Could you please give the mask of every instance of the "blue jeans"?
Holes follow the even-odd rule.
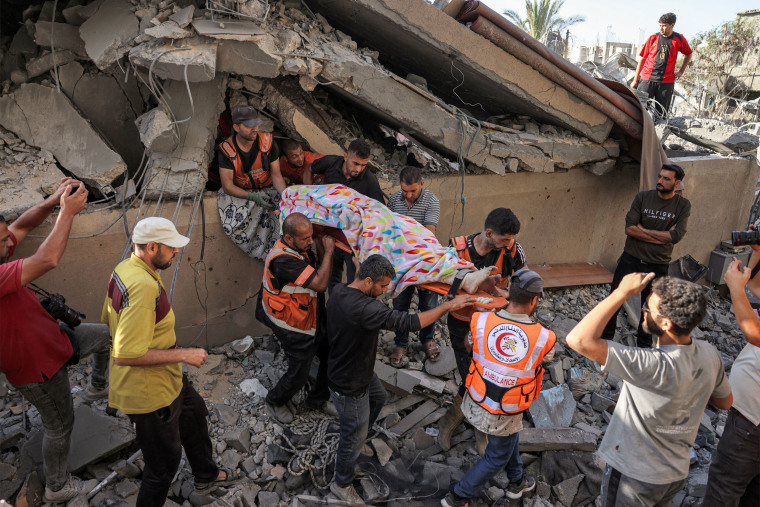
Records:
[[[418,312],[426,311],[435,308],[438,304],[438,295],[434,292],[413,286],[410,286],[405,289],[392,300],[394,309],[403,312],[408,312],[415,289],[417,289],[419,303],[418,306]],[[424,345],[434,339],[435,323],[420,329],[419,336],[420,343]],[[407,348],[409,343],[409,332],[396,333],[394,340],[397,347]]]
[[[51,378],[44,381],[14,386],[37,410],[42,421],[44,430],[42,446],[43,466],[47,487],[54,491],[60,490],[68,479],[67,464],[70,446],[70,438],[74,423],[74,413],[68,374],[66,366],[62,366]],[[98,388],[105,388],[105,377],[107,368],[110,342],[108,325],[102,324],[82,324],[74,329],[67,328],[79,340],[80,354],[82,358],[93,355],[93,368],[91,383]]]
[[[355,465],[367,437],[368,430],[375,422],[387,398],[387,393],[376,374],[373,374],[367,392],[360,396],[347,396],[330,389],[331,397],[338,413],[340,426],[339,444],[337,450],[334,481],[339,487],[345,487],[351,484],[354,478]]]
[[[510,483],[520,482],[523,475],[523,468],[519,453],[519,432],[508,436],[488,435],[488,443],[484,455],[464,476],[459,483],[455,485],[454,492],[461,497],[470,498],[489,480],[493,477],[503,468],[505,469]]]

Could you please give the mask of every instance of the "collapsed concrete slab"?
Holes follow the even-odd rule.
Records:
[[[224,110],[224,94],[227,76],[220,73],[212,81],[189,83],[192,96],[192,104],[184,81],[167,81],[164,85],[166,101],[178,123],[175,125],[179,138],[178,147],[171,152],[152,152],[149,160],[146,179],[147,194],[148,198],[155,198],[162,194],[166,197],[193,196],[205,182],[207,177],[206,169],[211,155],[220,113]]]
[[[179,141],[178,135],[173,128],[173,122],[169,114],[163,108],[155,108],[137,118],[135,122],[140,134],[140,139],[146,149],[152,152],[161,152],[168,153],[173,151],[177,148]]]
[[[160,39],[149,41],[134,47],[129,52],[129,58],[132,63],[150,70],[154,74],[160,78],[184,81],[186,75],[189,82],[211,81],[216,73],[217,49],[217,42],[195,37],[177,41]]]
[[[267,98],[267,108],[276,114],[289,136],[295,139],[303,139],[314,152],[325,154],[340,154],[344,151],[342,146],[335,140],[325,128],[319,126],[313,112],[309,111],[307,107],[297,105],[271,85],[267,85],[264,90],[264,94]]]
[[[81,57],[86,57],[87,55],[83,41],[80,36],[78,27],[64,23],[56,23],[45,21],[38,21],[35,25],[35,34],[34,39],[37,45],[49,49],[53,47],[57,50],[68,50]]]
[[[105,0],[97,6],[97,10],[80,26],[80,35],[85,44],[86,53],[100,69],[104,69],[112,64],[127,52],[133,39],[139,35],[139,21],[132,11],[131,3],[121,0]]]
[[[50,151],[65,169],[95,189],[109,185],[126,170],[126,165],[121,157],[107,145],[103,139],[80,114],[65,95],[57,92],[55,88],[29,83],[23,85],[13,93],[0,97],[0,124],[31,145],[40,147]]]
[[[283,58],[275,54],[276,50],[273,44],[266,44],[267,38],[257,40],[255,44],[232,40],[218,40],[218,49],[217,70],[221,72],[233,73],[238,75],[267,78],[273,78],[279,76]],[[262,47],[272,47],[268,53]]]
[[[427,78],[432,92],[452,104],[462,105],[481,118],[503,114],[527,114],[539,121],[562,126],[597,142],[601,142],[608,137],[613,123],[610,119],[521,61],[465,27],[424,0],[305,0],[312,10],[320,12],[335,26],[346,32],[360,43],[380,51],[382,62],[395,72],[405,75],[409,73],[420,74]]]
[[[59,66],[67,64],[75,60],[78,57],[70,51],[66,50],[61,50],[54,53],[48,52],[37,58],[29,60],[26,66],[26,70],[28,78],[33,78],[41,75],[51,70],[55,66]]]
[[[142,148],[138,131],[135,122],[137,115],[132,103],[121,83],[122,79],[114,75],[103,73],[87,73],[78,78],[66,93],[75,105],[98,130],[113,147],[132,171],[136,171],[142,156]],[[136,80],[132,79],[131,86],[136,86]],[[142,111],[143,106],[141,104],[138,112]]]

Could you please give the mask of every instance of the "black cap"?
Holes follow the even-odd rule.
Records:
[[[539,294],[543,297],[543,280],[539,274],[529,269],[521,269],[515,272],[511,278],[511,285],[516,285],[526,291]]]
[[[250,128],[260,126],[264,121],[260,119],[257,110],[251,106],[238,106],[232,113],[232,120],[233,124],[242,124]]]

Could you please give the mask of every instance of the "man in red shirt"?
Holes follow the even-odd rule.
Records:
[[[645,94],[650,99],[656,101],[652,109],[656,118],[661,117],[669,111],[675,80],[681,78],[691,58],[692,50],[684,36],[673,31],[677,16],[673,13],[665,13],[659,19],[660,32],[650,36],[640,52],[641,59],[638,64],[635,77],[632,83],[632,87]],[[679,51],[685,55],[683,62],[678,72],[674,72]]]
[[[287,139],[283,144],[283,154],[280,158],[280,166],[281,174],[289,184],[304,184],[302,174],[305,168],[311,169],[311,165],[314,161],[323,157],[324,155],[307,151],[304,151],[300,143],[291,139]],[[320,174],[314,174],[312,178],[312,184],[318,185],[323,183],[324,175]]]
[[[62,326],[43,308],[34,292],[26,285],[56,267],[64,251],[75,215],[82,211],[87,199],[87,191],[81,182],[65,177],[56,192],[44,201],[29,209],[10,225],[0,215],[0,369],[19,392],[37,408],[44,427],[43,446],[43,465],[46,478],[45,502],[59,503],[87,493],[95,487],[97,480],[83,481],[68,474],[67,465],[71,434],[74,423],[74,410],[66,365],[76,356],[75,347],[82,357],[93,353],[92,385],[86,390],[86,399],[106,398],[105,375],[108,363],[109,337],[107,327],[99,324],[82,324],[74,330]],[[49,216],[60,203],[60,210],[53,229],[34,254],[27,258],[10,261],[17,245]],[[71,341],[67,334],[73,335]]]

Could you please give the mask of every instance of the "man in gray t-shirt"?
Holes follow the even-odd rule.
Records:
[[[638,192],[625,218],[625,229],[626,239],[624,251],[618,261],[611,287],[613,292],[624,276],[630,273],[654,273],[656,278],[667,274],[674,245],[684,237],[691,208],[690,201],[675,191],[684,178],[684,169],[677,165],[669,164],[662,167],[659,174],[656,189]],[[642,314],[637,332],[637,343],[639,347],[652,347],[652,337],[642,329],[644,319]],[[602,334],[602,338],[610,340],[614,337],[618,313],[614,311]],[[645,287],[641,297],[643,303],[649,295],[649,287]]]
[[[645,318],[644,330],[657,338],[657,349],[647,349],[628,347],[600,338],[603,328],[610,316],[621,307],[625,300],[641,292],[654,277],[654,273],[633,273],[624,277],[618,287],[588,314],[567,336],[567,344],[576,351],[601,365],[603,370],[625,380],[613,415],[598,452],[607,464],[603,479],[601,496],[603,506],[624,505],[669,505],[673,497],[684,487],[689,469],[689,448],[694,442],[705,407],[708,402],[722,409],[730,409],[733,399],[720,354],[711,344],[691,339],[690,333],[703,319],[706,313],[706,300],[700,288],[692,283],[669,277],[658,278],[652,285],[652,294],[643,306]]]

